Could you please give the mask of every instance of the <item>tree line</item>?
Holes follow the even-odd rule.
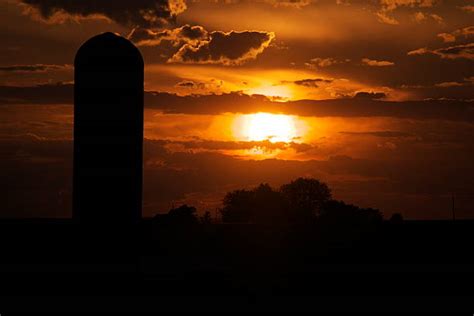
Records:
[[[223,223],[284,224],[310,224],[318,222],[323,223],[345,223],[353,225],[360,225],[376,223],[382,221],[383,217],[379,210],[371,208],[363,208],[333,199],[331,191],[327,184],[317,179],[302,177],[274,189],[269,184],[263,183],[252,189],[240,189],[229,192],[224,196],[222,206],[219,210]],[[171,223],[202,223],[207,224],[211,223],[211,216],[209,211],[200,217],[197,216],[196,208],[186,205],[169,210],[166,220]]]

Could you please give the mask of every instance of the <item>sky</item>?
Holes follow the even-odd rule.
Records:
[[[379,208],[387,218],[396,212],[413,219],[451,219],[452,195],[458,218],[474,218],[474,63],[474,1],[448,0],[264,0],[256,1],[234,0],[137,0],[133,1],[51,0],[0,0],[0,158],[2,207],[0,217],[66,217],[71,215],[71,199],[74,55],[81,44],[94,35],[109,31],[127,38],[139,48],[145,60],[144,215],[153,216],[181,203],[193,204],[201,212],[208,210],[214,215],[226,191],[268,183],[276,188],[298,177],[314,177],[328,183],[335,198],[364,207]]]

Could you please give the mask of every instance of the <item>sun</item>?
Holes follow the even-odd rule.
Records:
[[[271,142],[290,142],[297,136],[295,122],[293,116],[288,115],[264,113],[243,115],[241,119],[241,135],[246,139],[250,141],[259,141],[268,140]]]

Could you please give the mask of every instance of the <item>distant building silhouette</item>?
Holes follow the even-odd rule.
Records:
[[[138,49],[129,41],[112,33],[104,33],[90,39],[81,46],[75,58],[74,156],[73,195],[73,217],[82,223],[97,224],[111,223],[122,224],[137,222],[141,218],[142,196],[142,168],[143,130],[143,90],[144,62]]]

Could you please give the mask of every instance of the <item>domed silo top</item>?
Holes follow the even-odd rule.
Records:
[[[136,68],[138,67],[143,68],[144,62],[140,51],[128,40],[120,36],[110,32],[107,32],[93,37],[84,43],[79,49],[75,57],[75,67],[81,67],[82,69],[92,67],[95,69],[107,69],[112,68],[116,70],[118,66],[122,69],[131,67]]]

